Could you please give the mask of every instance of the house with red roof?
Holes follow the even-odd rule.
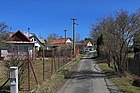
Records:
[[[59,38],[61,39],[53,40],[51,43],[51,45],[54,46],[61,46],[66,44],[67,46],[72,45],[72,42],[70,38]]]

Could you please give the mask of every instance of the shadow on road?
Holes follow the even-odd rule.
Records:
[[[64,78],[68,79],[83,80],[96,79],[100,79],[100,78],[104,79],[107,87],[110,92],[111,93],[126,93],[124,92],[123,92],[116,87],[117,86],[112,83],[111,84],[109,80],[108,82],[109,77],[108,79],[108,75],[105,75],[107,74],[103,72],[91,71],[83,70],[81,71],[69,72],[74,74],[70,75],[68,75]]]
[[[65,78],[68,79],[82,80],[96,79],[100,79],[100,78],[104,79],[107,87],[110,92],[111,93],[126,93],[124,92],[123,92],[116,87],[117,86],[113,84],[108,82],[108,75],[105,75],[107,74],[103,72],[91,71],[83,70],[81,71],[69,72],[74,74],[70,75],[69,75]]]
[[[87,52],[84,57],[80,58],[83,59],[95,59],[99,57],[97,56],[93,56],[93,53],[89,52]]]
[[[95,59],[99,57],[96,56],[94,57],[83,57],[80,59]]]
[[[68,72],[70,73],[74,73],[69,75],[68,76],[67,74],[66,79],[79,79],[77,80],[84,79],[90,79],[95,78],[93,79],[98,78],[106,78],[107,77],[105,73],[103,72],[98,72],[94,71],[82,70],[84,71],[80,71]]]

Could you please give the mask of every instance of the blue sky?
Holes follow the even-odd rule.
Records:
[[[140,8],[140,0],[1,0],[0,3],[0,22],[6,22],[9,27],[12,27],[12,31],[14,32],[18,30],[25,31],[27,31],[28,26],[31,29],[30,32],[34,33],[38,36],[43,36],[41,37],[47,38],[48,35],[52,33],[56,33],[60,36],[64,36],[64,31],[66,28],[68,37],[72,37],[72,23],[71,18],[77,18],[77,21],[76,21],[79,25],[76,26],[76,30],[78,34],[79,34],[81,39],[83,39],[90,36],[89,34],[91,25],[94,24],[102,18],[102,17],[107,16],[113,14],[117,11],[119,11],[122,9],[126,10],[131,13],[134,12]],[[83,4],[81,8],[80,7],[82,3],[83,1]],[[78,12],[75,11],[79,10],[78,11]]]

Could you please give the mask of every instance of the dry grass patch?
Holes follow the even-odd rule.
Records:
[[[56,72],[52,75],[50,79],[48,79],[44,82],[42,83],[44,84],[39,85],[37,89],[33,91],[35,92],[32,93],[55,93],[59,87],[60,88],[64,83],[65,79],[65,71],[68,71],[68,73],[73,71],[76,67],[79,61],[80,61],[81,55],[80,55],[75,59],[77,60],[73,60],[66,64],[62,67]]]
[[[127,93],[140,93],[140,87],[136,87],[132,85],[132,78],[130,78],[126,76],[120,77],[113,74],[110,76],[110,79],[123,91]],[[114,73],[114,69],[113,69],[109,67],[108,67],[107,63],[99,63],[100,68],[107,73]]]

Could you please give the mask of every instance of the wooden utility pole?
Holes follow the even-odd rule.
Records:
[[[43,80],[45,80],[45,54],[44,56],[45,52],[44,54],[45,51],[43,46],[42,58],[43,56]]]
[[[67,54],[66,51],[67,53],[66,49],[67,51],[66,39],[66,31],[68,30],[64,30],[65,34],[65,56],[66,60],[64,61],[67,61]]]
[[[75,23],[76,25],[75,21],[78,20],[74,18],[70,19],[72,20],[72,24],[73,34],[73,58],[75,55]]]
[[[64,30],[65,34],[65,46],[66,44],[66,34],[67,30]]]

